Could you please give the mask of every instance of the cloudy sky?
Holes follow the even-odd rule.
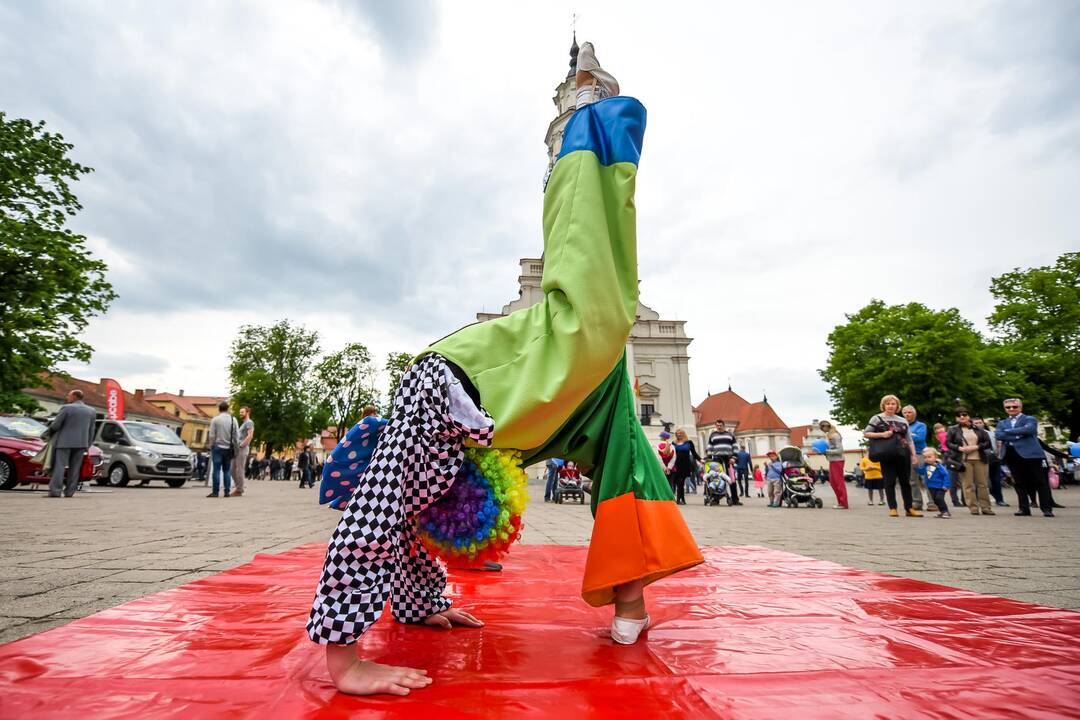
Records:
[[[510,3],[379,2],[375,0],[264,2],[0,2],[0,107],[10,115],[41,119],[74,143],[76,160],[96,168],[76,189],[86,208],[74,224],[106,262],[120,299],[85,334],[97,350],[90,366],[68,366],[77,377],[116,377],[125,386],[204,394],[225,393],[227,348],[240,325],[290,318],[320,332],[325,350],[360,340],[377,353],[416,349],[516,297],[517,258],[540,254],[544,133],[554,114],[552,91],[566,74],[572,12],[579,13],[578,36],[595,42],[600,60],[650,112],[638,187],[642,300],[666,317],[687,320],[694,402],[730,384],[751,401],[767,397],[792,426],[826,414],[829,402],[816,370],[825,363],[828,331],[872,298],[958,308],[981,327],[990,310],[989,279],[1014,267],[1043,264],[1080,245],[1080,4],[1071,0],[1018,2]]]

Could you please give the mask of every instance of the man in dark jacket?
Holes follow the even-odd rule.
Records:
[[[749,495],[749,483],[752,467],[752,458],[750,454],[743,446],[739,446],[738,450],[735,456],[735,468],[738,488],[744,498]]]
[[[297,459],[297,463],[300,474],[300,480],[299,487],[303,488],[306,483],[308,487],[313,487],[314,483],[312,470],[315,463],[314,453],[312,449],[312,445],[309,441]]]
[[[68,403],[61,407],[59,412],[50,425],[48,430],[51,440],[54,444],[54,460],[52,476],[49,487],[49,497],[72,497],[76,491],[80,476],[84,457],[93,440],[95,429],[96,412],[82,402],[83,394],[81,390],[75,389],[67,394]]]
[[[995,437],[998,441],[1000,458],[1010,470],[1014,479],[1020,508],[1016,516],[1031,516],[1031,507],[1029,498],[1033,488],[1037,494],[1040,508],[1045,517],[1053,517],[1051,496],[1048,481],[1042,470],[1044,454],[1037,437],[1038,426],[1036,418],[1022,414],[1023,402],[1016,398],[1004,400],[1004,406],[1007,416],[996,424]]]

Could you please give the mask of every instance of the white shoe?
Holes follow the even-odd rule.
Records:
[[[645,618],[640,620],[615,616],[612,623],[610,633],[613,641],[619,644],[628,645],[634,644],[637,640],[641,632],[648,628],[650,623],[650,618],[647,613]]]

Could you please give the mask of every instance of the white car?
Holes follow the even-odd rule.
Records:
[[[99,421],[94,444],[103,454],[105,473],[97,482],[102,485],[125,486],[133,479],[145,484],[152,480],[162,480],[171,487],[181,488],[193,475],[195,468],[195,456],[172,430],[167,427],[151,423],[127,420],[121,421],[107,421]]]

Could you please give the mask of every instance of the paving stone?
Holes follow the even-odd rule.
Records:
[[[298,492],[291,483],[256,482],[242,499],[207,500],[204,486],[103,489],[61,504],[42,502],[41,494],[21,489],[0,494],[6,517],[0,541],[0,641],[13,639],[250,561],[255,554],[283,551],[302,543],[327,541],[338,515],[316,504],[313,492]],[[1013,517],[1008,509],[994,517],[975,517],[959,511],[953,520],[889,518],[883,506],[866,507],[863,493],[850,487],[852,510],[768,509],[761,498],[746,498],[743,507],[704,508],[698,495],[690,495],[682,513],[701,544],[764,545],[854,567],[1072,609],[1080,606],[1080,519],[1080,498],[1072,502],[1078,509],[1061,510],[1054,522]],[[543,482],[532,482],[522,542],[531,543],[586,544],[591,534],[592,517],[588,506],[542,503]],[[817,492],[828,507],[834,502],[829,489],[818,485]],[[1058,493],[1068,506],[1070,492]]]

